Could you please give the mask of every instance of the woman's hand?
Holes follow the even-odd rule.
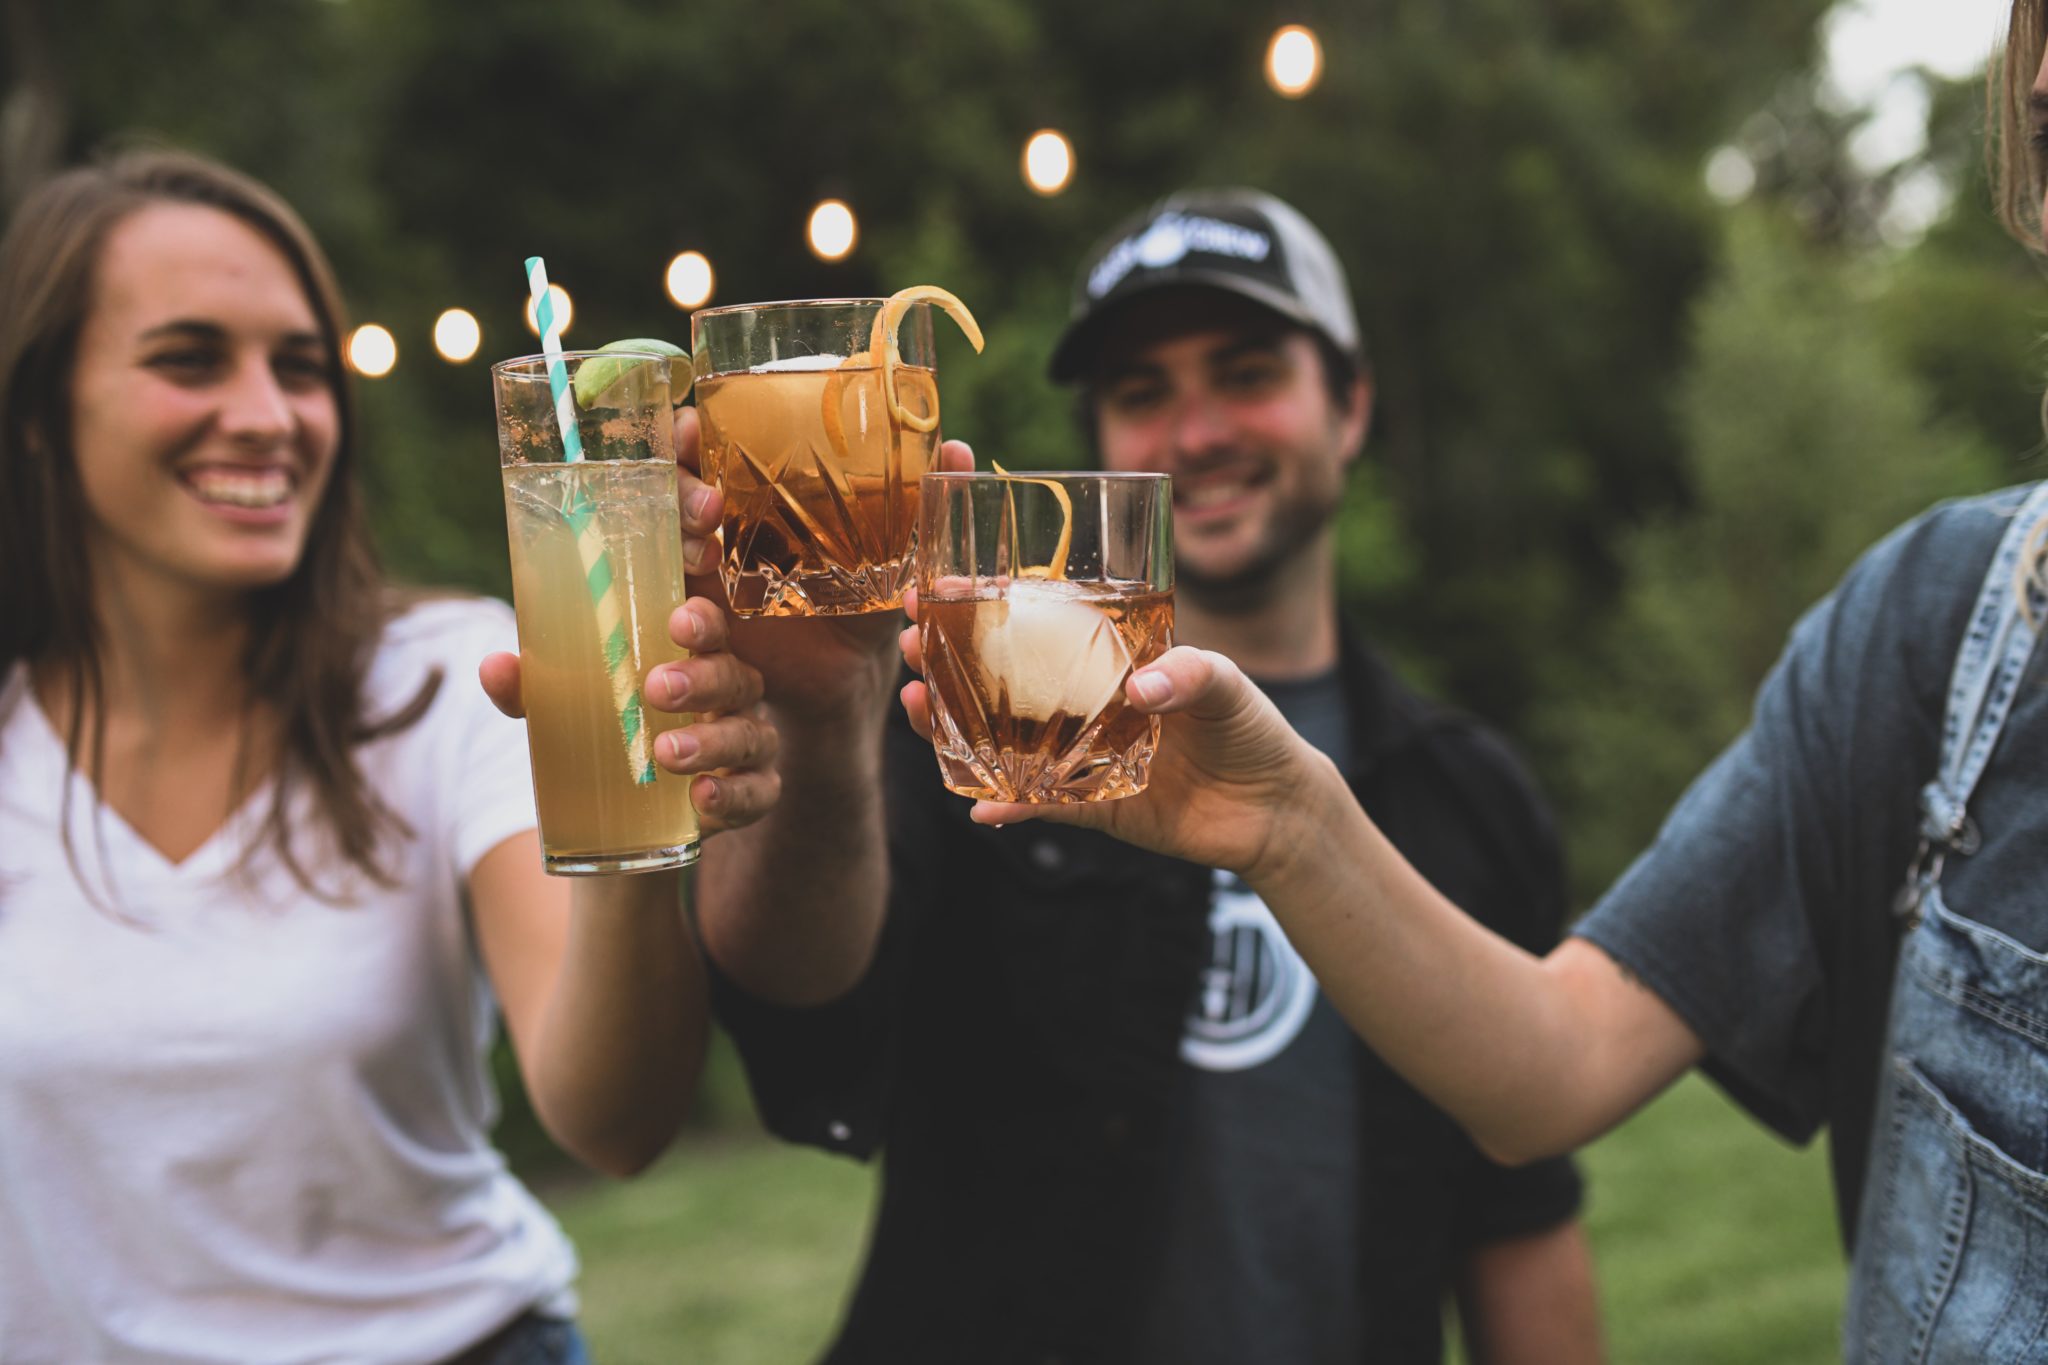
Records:
[[[1272,704],[1226,656],[1181,645],[1135,673],[1126,682],[1126,699],[1138,710],[1163,716],[1162,738],[1143,794],[1117,800],[1071,804],[1011,804],[977,801],[971,819],[992,826],[1031,818],[1100,828],[1127,842],[1257,880],[1285,862],[1299,847],[1294,837],[1306,806],[1327,796],[1344,797],[1344,787],[1333,765],[1291,729]],[[914,728],[929,738],[928,689],[921,680],[905,685],[901,698]],[[913,669],[923,670],[916,628],[902,632],[901,647]]]
[[[670,773],[695,776],[690,792],[704,834],[740,827],[757,820],[775,804],[780,786],[773,766],[778,747],[777,733],[761,708],[761,673],[728,651],[727,615],[717,603],[693,596],[676,609],[669,620],[670,637],[693,656],[651,669],[642,688],[647,705],[663,712],[695,712],[694,722],[657,736],[654,749],[655,760]],[[483,660],[478,674],[485,691],[505,715],[523,717],[518,655],[496,652]]]

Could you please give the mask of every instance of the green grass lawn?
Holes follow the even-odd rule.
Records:
[[[651,1172],[629,1183],[585,1184],[546,1196],[576,1243],[585,1268],[580,1285],[584,1323],[596,1365],[804,1365],[824,1346],[863,1242],[872,1178],[863,1166],[756,1137],[686,1143]]]
[[[1818,1365],[1839,1360],[1838,1332],[1845,1278],[1823,1146],[1795,1151],[1754,1123],[1703,1080],[1691,1076],[1643,1112],[1584,1153],[1590,1195],[1587,1219],[1597,1258],[1611,1359],[1621,1365],[1650,1361],[1658,1365]]]
[[[1746,1119],[1705,1083],[1691,1078],[1585,1154],[1590,1193],[1587,1217],[1599,1264],[1610,1357],[1615,1363],[1819,1365],[1837,1359],[1836,1334],[1844,1283],[1821,1150],[1793,1152]],[[582,1252],[584,1319],[597,1365],[803,1365],[828,1338],[863,1241],[871,1177],[857,1164],[742,1134],[687,1142],[646,1176],[625,1184],[574,1183],[543,1190]]]

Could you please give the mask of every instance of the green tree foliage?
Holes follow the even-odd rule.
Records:
[[[876,292],[930,280],[967,298],[991,337],[984,357],[942,341],[947,429],[1011,465],[1074,465],[1088,458],[1065,399],[1041,378],[1075,261],[1098,232],[1149,198],[1190,181],[1259,183],[1295,201],[1328,229],[1350,268],[1374,344],[1379,392],[1376,443],[1346,517],[1347,586],[1379,634],[1453,695],[1511,726],[1614,599],[1617,529],[1682,499],[1666,391],[1683,358],[1683,311],[1705,274],[1714,215],[1696,173],[1705,153],[1811,54],[1820,0],[1369,0],[1319,14],[1328,74],[1306,100],[1278,99],[1258,71],[1275,15],[1222,0],[1106,5],[1093,0],[876,0],[873,4],[510,0],[487,11],[386,0],[226,0],[201,8],[80,0],[57,26],[74,96],[73,151],[138,122],[228,157],[281,185],[331,245],[359,311],[392,327],[403,349],[393,377],[365,385],[375,501],[393,561],[411,575],[502,589],[504,575],[484,365],[442,366],[426,345],[434,313],[460,303],[483,320],[486,359],[532,348],[521,322],[521,257],[538,251],[577,298],[576,343],[686,330],[658,289],[662,265],[684,246],[706,251],[720,273],[717,300]],[[1079,151],[1075,188],[1044,200],[1021,184],[1016,161],[1026,135],[1046,124],[1064,129]],[[807,208],[826,193],[846,197],[862,218],[863,244],[845,264],[815,262],[799,240]]]
[[[2042,422],[2041,394],[2048,381],[2048,354],[2041,339],[2048,330],[2048,296],[2043,293],[2041,260],[2020,249],[1986,208],[1992,197],[1980,137],[1984,114],[1981,83],[1973,80],[1946,82],[1930,77],[1929,147],[1912,165],[1952,191],[1954,206],[1898,264],[1874,308],[1875,317],[1931,391],[1939,409],[1954,412],[1982,431],[2009,461],[2010,477],[2041,475]]]
[[[312,224],[345,265],[388,243],[388,225],[379,220],[380,201],[363,193],[365,89],[351,58],[352,30],[348,5],[327,0],[223,0],[170,6],[149,0],[99,0],[63,5],[7,0],[35,29],[59,69],[54,83],[66,102],[56,121],[64,131],[66,160],[77,159],[113,140],[157,138],[221,155],[276,185]]]
[[[1882,329],[1870,327],[1865,270],[1799,237],[1774,211],[1756,210],[1731,220],[1718,276],[1695,310],[1693,361],[1676,394],[1690,498],[1685,510],[1652,519],[1625,537],[1622,558],[1626,589],[1580,684],[1555,695],[1543,719],[1584,891],[1603,888],[1653,836],[1662,816],[1686,783],[1746,722],[1750,699],[1799,613],[1825,593],[1861,550],[1900,521],[1940,498],[1996,486],[2006,465],[1972,424],[1941,412],[1930,389]]]
[[[1893,165],[1868,169],[1850,150],[1870,111],[1834,106],[1813,77],[1786,81],[1733,139],[1758,172],[1752,201],[1778,206],[1811,244],[1863,257],[1882,284],[1870,292],[1868,322],[1886,330],[1904,360],[1930,387],[1938,410],[1955,412],[1983,431],[2000,451],[2017,456],[2037,449],[2042,439],[2038,397],[2048,370],[2039,339],[2048,320],[2040,287],[2041,265],[2013,242],[1989,210],[1992,194],[1983,146],[1984,84],[1975,77],[1951,80],[1923,71],[1900,78],[1919,82],[1929,104],[1925,146]],[[1945,200],[1947,208],[1921,236],[1917,200]]]
[[[1488,717],[1518,729],[1528,700],[1557,685],[1557,662],[1587,645],[1616,588],[1615,536],[1621,528],[1682,498],[1666,392],[1682,361],[1685,305],[1705,277],[1714,216],[1697,174],[1708,151],[1787,73],[1805,65],[1821,5],[1459,2],[1373,5],[1331,40],[1331,84],[1315,96],[1227,139],[1220,155],[1297,199],[1345,250],[1374,344],[1381,410],[1371,458],[1398,510],[1346,525],[1355,601],[1413,669]]]

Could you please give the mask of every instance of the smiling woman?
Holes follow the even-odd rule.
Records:
[[[104,782],[107,669],[102,637],[162,608],[161,594],[184,587],[199,593],[265,588],[237,606],[252,665],[246,688],[273,709],[303,717],[285,742],[348,863],[368,872],[383,817],[346,754],[362,718],[328,700],[359,695],[368,644],[393,606],[382,592],[353,480],[353,421],[336,355],[342,305],[330,269],[298,218],[259,185],[201,162],[164,155],[60,177],[17,213],[0,293],[13,305],[0,334],[0,374],[8,378],[0,447],[0,548],[11,584],[30,585],[0,622],[0,666],[32,661],[73,766]],[[197,480],[280,476],[298,487],[252,527],[236,520],[227,497],[202,495]],[[252,773],[222,775],[214,818],[249,793]],[[281,788],[265,817],[266,832],[288,857]],[[402,729],[432,697],[426,688],[386,719]]]
[[[74,455],[87,517],[88,552],[102,592],[121,598],[130,610],[154,608],[151,595],[228,594],[281,582],[295,567],[336,460],[341,420],[329,344],[287,257],[253,228],[222,211],[201,205],[160,204],[141,209],[113,228],[100,251],[93,305],[79,336],[73,383]]]
[[[152,151],[65,173],[29,195],[0,243],[0,615],[0,1167],[0,1359],[578,1362],[571,1248],[492,1147],[489,1061],[500,1009],[536,1112],[560,1145],[602,1171],[626,1175],[650,1162],[679,1126],[704,1050],[702,970],[671,873],[561,881],[542,874],[526,745],[475,684],[449,680],[514,641],[501,603],[399,594],[381,581],[358,502],[339,295],[318,245],[290,209],[258,183],[202,158]],[[720,791],[744,793],[773,748],[732,738],[759,684],[723,650],[722,618],[686,603],[669,627],[691,649],[700,771],[728,763]],[[737,824],[745,801],[711,807]]]

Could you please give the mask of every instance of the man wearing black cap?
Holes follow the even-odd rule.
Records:
[[[887,856],[856,841],[792,865],[807,814],[827,807],[786,769],[783,809],[707,855],[703,895],[763,907],[793,897],[833,895],[846,923],[881,925],[872,961],[852,989],[817,1003],[755,997],[713,971],[720,1014],[746,1062],[764,1120],[788,1138],[883,1161],[880,1201],[863,1274],[828,1361],[996,1365],[1438,1362],[1446,1293],[1456,1293],[1470,1356],[1479,1363],[1592,1361],[1600,1357],[1586,1245],[1576,1220],[1580,1183],[1568,1161],[1506,1170],[1353,1039],[1257,898],[1235,880],[1059,824],[990,829],[938,784],[929,746],[896,716],[879,756],[850,717],[800,771],[843,775],[881,764],[886,794]],[[1079,273],[1071,322],[1050,361],[1058,381],[1079,384],[1088,436],[1108,469],[1163,470],[1174,477],[1177,639],[1231,654],[1341,767],[1360,801],[1423,874],[1470,913],[1532,950],[1549,947],[1563,906],[1555,833],[1525,776],[1498,739],[1415,698],[1339,623],[1332,523],[1350,465],[1366,439],[1371,403],[1364,348],[1341,266],[1320,232],[1274,197],[1229,189],[1177,194],[1111,232]]]

